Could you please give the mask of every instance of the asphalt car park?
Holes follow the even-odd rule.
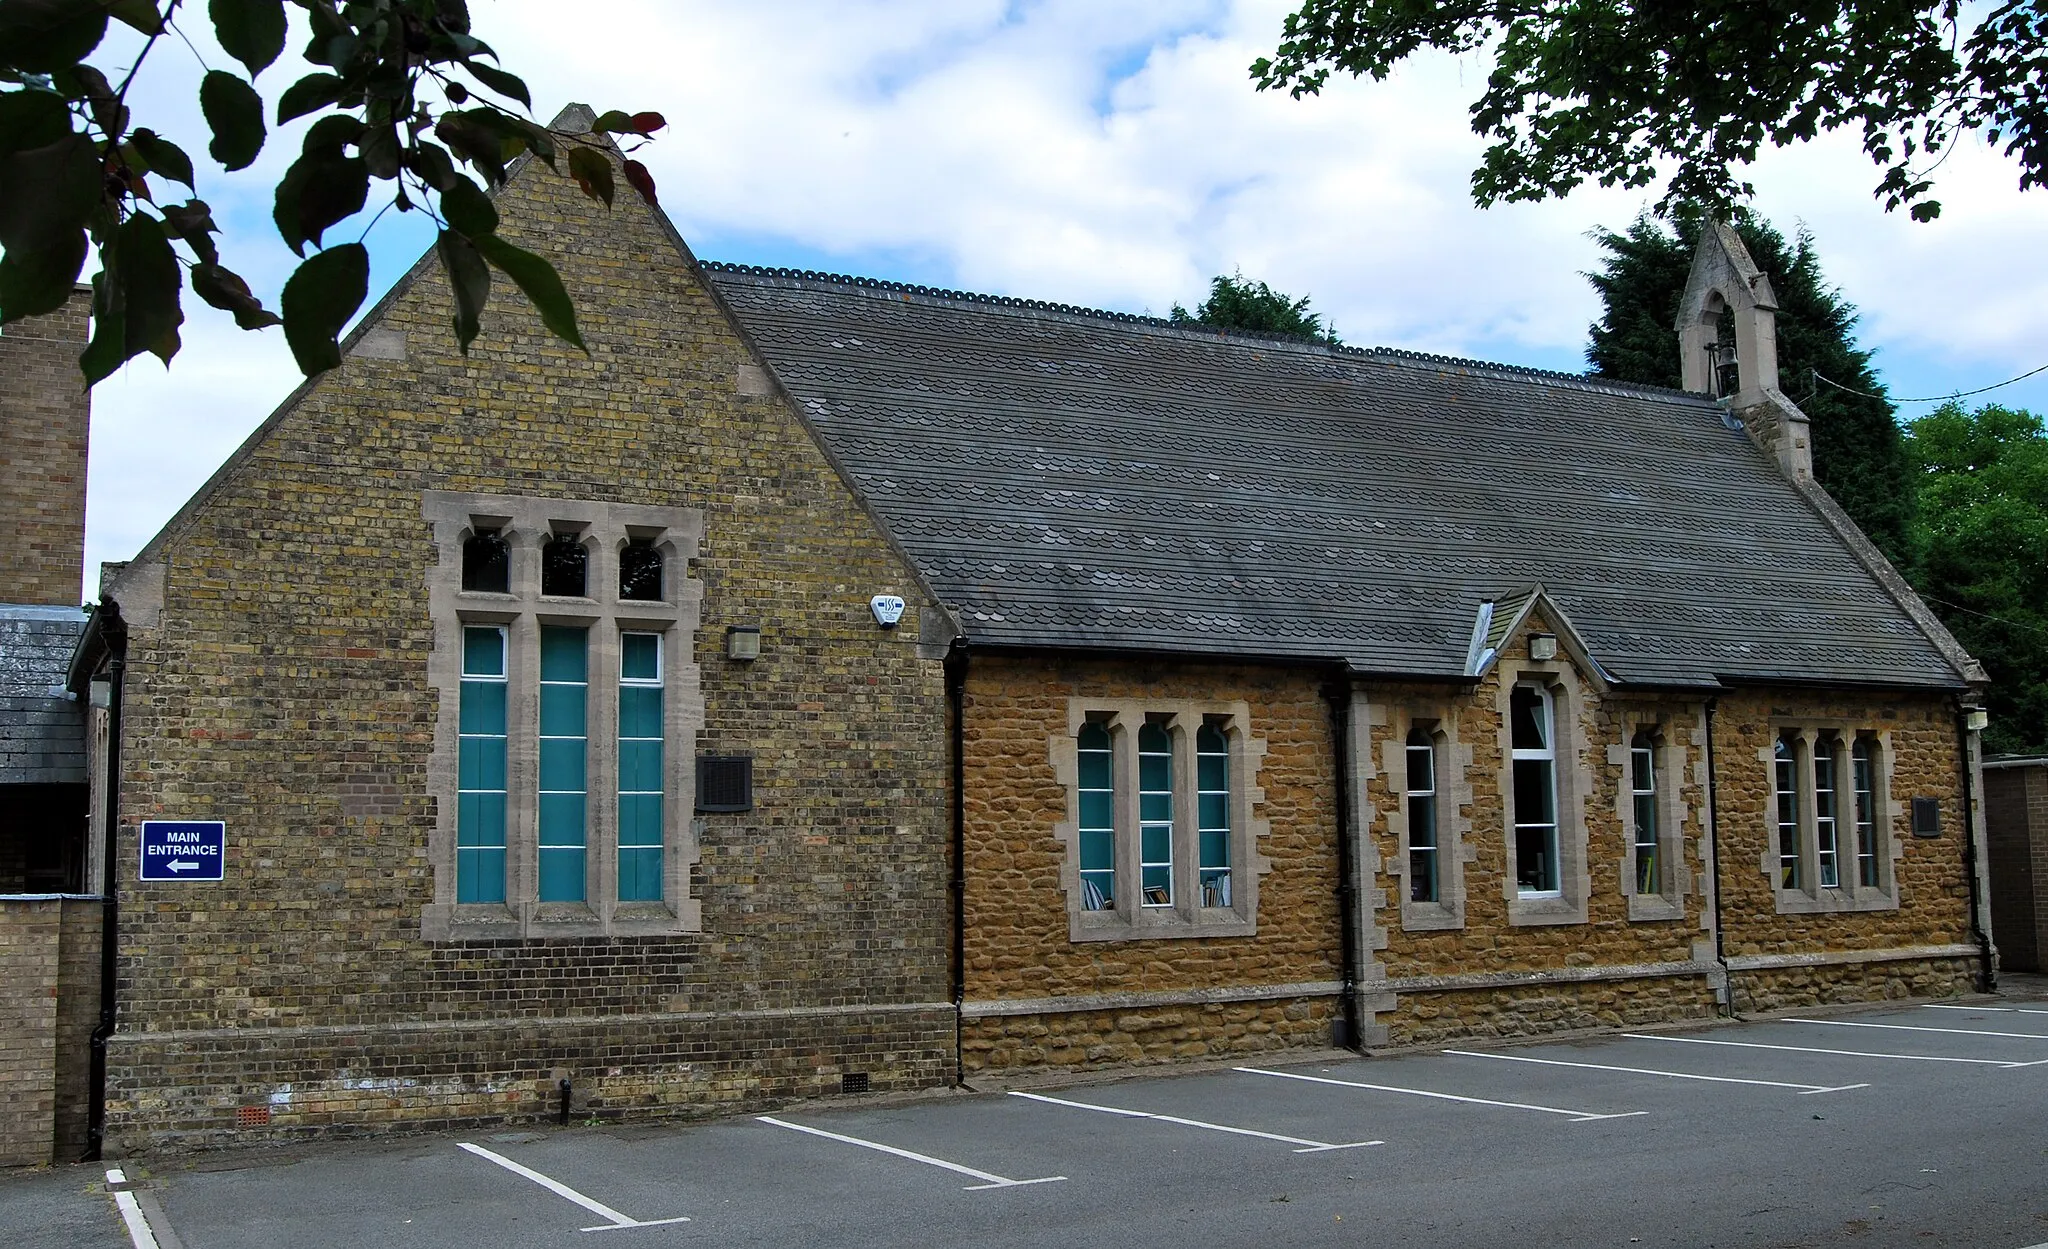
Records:
[[[1476,1245],[1934,1245],[2028,1249],[2048,1238],[2048,996],[2014,996],[1505,1046],[1465,1045],[1365,1059],[1331,1053],[1201,1070],[910,1099],[807,1103],[766,1114],[692,1124],[610,1124],[225,1153],[128,1166],[144,1225],[131,1243],[173,1249],[345,1245],[523,1246],[604,1245]],[[122,1212],[87,1171],[0,1180],[0,1242],[12,1246],[131,1244]]]

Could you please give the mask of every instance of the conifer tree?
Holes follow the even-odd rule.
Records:
[[[1342,345],[1333,327],[1327,326],[1320,314],[1309,311],[1310,298],[1293,299],[1260,281],[1254,282],[1240,273],[1212,278],[1209,298],[1191,313],[1176,302],[1172,307],[1169,319],[1178,324],[1201,324],[1215,328],[1310,339],[1332,346]]]
[[[1780,388],[1810,417],[1815,477],[1881,550],[1902,569],[1911,563],[1910,532],[1914,480],[1893,408],[1871,365],[1871,353],[1855,345],[1856,309],[1826,283],[1810,233],[1801,228],[1790,241],[1759,217],[1737,220],[1736,228],[1756,264],[1769,276],[1778,304],[1776,323]],[[1681,377],[1675,318],[1703,221],[1699,213],[1681,211],[1669,223],[1643,214],[1623,232],[1603,231],[1596,236],[1607,252],[1599,271],[1587,275],[1605,303],[1605,316],[1590,328],[1589,364],[1595,372],[1621,380],[1676,387]]]

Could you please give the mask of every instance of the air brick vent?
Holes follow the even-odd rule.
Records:
[[[724,812],[747,811],[753,809],[752,786],[752,758],[745,756],[700,756],[697,761],[697,789],[696,810],[700,812]]]

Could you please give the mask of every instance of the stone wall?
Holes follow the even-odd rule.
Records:
[[[609,212],[536,162],[496,198],[507,238],[555,258],[577,307],[589,356],[552,338],[508,286],[467,357],[455,349],[446,281],[430,256],[370,315],[344,363],[294,396],[111,585],[130,624],[120,802],[123,906],[121,1028],[109,1050],[111,1151],[234,1132],[246,1137],[532,1113],[558,1067],[602,1103],[676,1112],[823,1088],[844,1067],[885,1088],[941,1081],[954,1052],[948,998],[944,673],[917,645],[924,593],[784,401],[760,384],[757,363],[664,223],[630,194]],[[437,797],[428,778],[440,704],[430,682],[429,576],[437,557],[421,498],[434,490],[690,509],[704,517],[703,541],[686,574],[703,592],[694,639],[705,726],[675,751],[753,757],[754,809],[698,816],[690,884],[702,930],[667,936],[430,942],[422,937],[422,910],[434,900]],[[224,820],[228,829],[225,881],[136,884],[136,825],[149,818]],[[750,665],[724,658],[727,627],[758,626],[762,656]],[[867,599],[884,592],[912,601],[903,629],[878,630]],[[689,812],[688,769],[667,801]]]
[[[1319,674],[1302,670],[1114,661],[974,657],[965,686],[964,761],[966,802],[965,1007],[961,1046],[965,1073],[1023,1063],[1076,1068],[1164,1060],[1178,1054],[1255,1052],[1279,1045],[1328,1044],[1331,1002],[1310,1002],[1300,985],[1334,986],[1340,972],[1334,752]],[[1270,865],[1259,881],[1255,935],[1072,942],[1062,873],[1067,850],[1055,827],[1068,818],[1068,792],[1052,767],[1055,743],[1070,734],[1070,710],[1075,699],[1092,704],[1119,700],[1241,702],[1247,706],[1246,732],[1264,742],[1254,815],[1266,823],[1255,849]],[[1255,986],[1276,1000],[1225,1005],[1201,1003],[1193,995],[1215,986]],[[1028,1015],[976,1013],[1011,1009],[1004,1003],[1030,1008]],[[1064,999],[1059,1009],[1044,1011],[1045,999]]]
[[[0,967],[7,968],[7,992],[0,995],[0,1167],[74,1161],[85,1153],[90,1035],[98,1020],[101,904],[91,899],[40,897],[0,898]]]
[[[1402,993],[1392,1014],[1380,1017],[1394,1045],[1431,1046],[1463,1040],[1538,1036],[1551,1033],[1642,1026],[1678,1020],[1714,1018],[1718,1008],[1713,987],[1705,975],[1633,977],[1581,982],[1537,983]]]
[[[2002,967],[2020,971],[2043,971],[2043,954],[2048,951],[2048,760],[2031,759],[1993,762],[1984,765],[1984,810],[1987,829],[1992,922]]]
[[[89,402],[76,359],[88,340],[90,291],[81,287],[58,312],[10,324],[0,336],[0,514],[8,523],[8,541],[0,545],[0,603],[75,607],[81,603]]]

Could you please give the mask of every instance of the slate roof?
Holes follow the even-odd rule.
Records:
[[[867,500],[979,645],[1130,650],[1339,661],[1378,676],[1448,677],[1464,672],[1479,603],[1542,586],[1616,681],[1669,686],[1784,680],[1960,689],[1964,680],[1807,502],[1711,400],[1683,393],[1464,360],[1243,338],[1138,317],[809,273],[709,264],[706,273]]]
[[[68,668],[76,642],[88,622],[81,609],[0,604],[0,785],[85,782],[84,718],[78,704],[69,699],[65,690]]]

